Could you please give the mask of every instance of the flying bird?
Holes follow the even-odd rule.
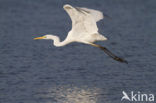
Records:
[[[107,40],[107,38],[98,32],[98,28],[96,22],[97,22],[104,18],[104,17],[103,13],[97,10],[91,9],[80,7],[74,7],[68,4],[67,4],[63,6],[64,9],[70,17],[72,22],[72,28],[69,32],[65,40],[61,42],[60,41],[59,37],[55,35],[50,35],[48,34],[41,37],[34,38],[35,40],[40,39],[46,39],[53,40],[53,42],[54,46],[59,47],[64,46],[68,44],[73,42],[77,42],[91,45],[92,46],[99,48],[104,51],[104,52],[115,60],[124,63],[128,63],[127,61],[115,55],[106,48],[101,46],[94,43],[96,41],[103,41]]]

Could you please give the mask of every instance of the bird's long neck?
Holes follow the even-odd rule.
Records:
[[[65,40],[61,42],[59,37],[57,36],[52,36],[52,38],[51,38],[54,42],[53,41],[54,46],[59,47],[66,45],[70,43],[71,42],[66,39]]]

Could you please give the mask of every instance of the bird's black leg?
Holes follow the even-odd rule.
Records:
[[[125,60],[119,57],[118,57],[115,55],[110,51],[106,48],[96,44],[90,43],[92,46],[97,47],[104,51],[104,52],[115,60],[123,63],[127,63],[127,64],[129,63]]]

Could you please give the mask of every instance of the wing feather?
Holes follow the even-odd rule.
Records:
[[[84,35],[91,35],[95,33],[98,33],[98,28],[96,22],[102,19],[103,17],[103,16],[102,12],[96,10],[84,8],[76,7],[72,7],[71,5],[67,4],[63,6],[65,7],[64,8],[69,15],[72,21],[72,28],[70,32],[69,31],[68,35],[77,36],[82,37],[80,36],[84,37]]]
[[[81,7],[83,8],[78,7],[77,6],[78,10],[83,11],[91,15],[92,15],[92,16],[96,22],[97,22],[104,18],[103,13],[100,11],[92,9],[85,8]]]

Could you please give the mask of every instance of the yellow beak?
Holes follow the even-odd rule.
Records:
[[[44,39],[46,37],[44,36],[40,37],[37,37],[33,39],[35,40],[40,39]]]

